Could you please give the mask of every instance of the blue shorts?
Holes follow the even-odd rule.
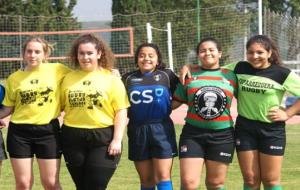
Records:
[[[248,119],[241,116],[237,117],[235,131],[236,151],[244,151],[257,150],[265,154],[272,155],[277,155],[281,156],[284,155],[285,148],[286,144],[286,140],[285,123],[283,122],[266,123],[258,121]]]
[[[128,133],[128,139],[129,159],[133,161],[137,161],[148,160],[154,158],[161,159],[172,158],[178,155],[177,149],[176,138],[173,122],[169,118],[169,120],[158,123],[151,123],[137,126],[129,125],[127,135]]]
[[[0,130],[0,161],[3,160],[7,159],[7,155],[6,154],[4,142],[1,129]]]

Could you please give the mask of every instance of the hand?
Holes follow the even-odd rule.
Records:
[[[179,74],[179,78],[180,82],[184,85],[185,83],[185,79],[186,77],[191,78],[191,71],[190,73],[191,69],[191,64],[186,64],[188,65],[184,65],[181,69]]]
[[[289,117],[285,110],[284,110],[280,108],[273,108],[268,112],[268,116],[270,120],[275,121],[285,121],[289,119]]]
[[[6,127],[6,123],[2,120],[0,120],[0,129],[5,128]]]
[[[113,139],[110,144],[108,148],[108,151],[109,155],[114,156],[121,154],[122,148],[122,141],[120,140],[115,140]]]

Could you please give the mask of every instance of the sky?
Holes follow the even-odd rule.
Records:
[[[111,5],[112,7],[112,0],[77,0],[77,3],[73,10],[73,14],[77,17],[79,21],[103,21],[112,20]]]

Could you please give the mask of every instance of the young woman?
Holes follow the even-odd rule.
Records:
[[[278,190],[282,189],[280,182],[282,164],[286,141],[285,125],[284,121],[297,113],[300,109],[300,99],[292,106],[286,110],[281,109],[280,106],[285,92],[288,92],[296,96],[300,96],[300,78],[288,69],[280,66],[281,62],[278,50],[272,41],[266,36],[260,34],[249,39],[246,45],[247,51],[247,58],[248,62],[240,62],[235,66],[234,71],[237,75],[239,80],[238,103],[238,116],[236,122],[236,145],[240,167],[244,180],[244,190],[259,189],[262,181],[265,190]]]
[[[5,125],[4,123],[1,119],[0,122],[0,176],[1,174],[2,161],[6,159],[7,159],[7,155],[6,154],[4,142],[1,129],[6,126]],[[1,84],[0,86],[0,108],[2,108],[2,102],[4,98],[5,94],[5,89]]]
[[[201,62],[201,66],[191,71],[192,78],[186,81],[184,85],[180,84],[176,90],[174,96],[173,104],[184,103],[188,105],[187,115],[185,119],[186,123],[183,128],[182,132],[180,136],[179,147],[180,169],[181,182],[183,190],[192,190],[197,189],[200,183],[200,178],[203,165],[206,165],[206,185],[208,190],[223,190],[225,182],[227,170],[229,165],[232,161],[234,150],[234,137],[233,122],[230,113],[230,109],[231,103],[237,88],[237,80],[235,74],[228,70],[220,68],[219,60],[222,54],[221,47],[215,38],[204,38],[199,43],[196,50],[198,57]]]
[[[51,53],[52,47],[42,38],[35,37],[28,40],[25,44],[23,50],[23,58],[25,63],[24,67],[9,76],[6,83],[6,93],[3,103],[3,107],[0,111],[0,118],[3,118],[11,114],[7,138],[7,147],[15,177],[17,190],[27,189],[31,189],[33,184],[33,160],[34,154],[37,159],[42,185],[47,190],[61,189],[59,181],[59,175],[61,151],[58,137],[60,129],[59,123],[56,118],[60,115],[59,87],[63,77],[71,70],[61,64],[47,63],[47,59]]]
[[[296,96],[300,96],[300,78],[288,69],[280,66],[281,62],[278,50],[273,41],[265,35],[257,35],[250,38],[246,44],[248,61],[243,61],[226,67],[232,69],[237,76],[239,88],[238,93],[238,116],[236,121],[235,140],[238,158],[241,170],[244,180],[244,190],[259,190],[262,182],[265,190],[281,190],[282,188],[280,184],[282,164],[286,141],[285,125],[285,121],[300,111],[300,100],[298,100],[290,107],[284,110],[280,106],[285,92],[288,92]],[[188,67],[186,67],[182,70],[181,79],[183,79]]]
[[[61,88],[61,94],[62,106],[65,113],[64,118],[64,123],[62,127],[62,140],[63,153],[67,167],[76,186],[76,190],[105,190],[119,162],[121,153],[123,133],[127,123],[127,110],[129,103],[125,88],[120,78],[115,76],[110,72],[113,67],[114,59],[111,50],[105,45],[103,41],[91,34],[85,34],[76,39],[73,44],[71,49],[70,58],[72,62],[77,69],[67,75],[64,79]]]
[[[165,68],[162,60],[162,56],[157,45],[150,43],[143,43],[137,49],[135,55],[135,62],[138,66],[138,70],[125,74],[122,78],[127,90],[128,95],[130,98],[131,106],[129,110],[128,139],[129,137],[129,159],[133,161],[140,178],[141,190],[154,190],[156,185],[159,190],[172,190],[171,173],[173,159],[177,154],[176,137],[173,123],[170,118],[171,108],[171,101],[172,95],[179,81],[177,76],[170,70]]]

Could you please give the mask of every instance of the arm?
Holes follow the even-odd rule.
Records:
[[[187,64],[183,66],[180,71],[179,75],[179,79],[182,85],[183,84],[184,86],[185,81],[186,76],[187,78],[191,78],[191,71],[190,73],[192,65],[192,64]]]
[[[0,109],[0,118],[2,119],[6,117],[12,113],[14,109],[14,107],[10,107],[4,106]],[[5,127],[5,122],[2,120],[0,120],[0,129],[4,127]]]
[[[113,138],[108,148],[108,153],[113,156],[116,155],[121,154],[122,142],[122,140],[125,128],[126,127],[128,122],[127,117],[127,109],[122,109],[117,111],[114,120],[114,131]]]
[[[0,110],[0,118],[2,119],[6,117],[12,113],[14,109],[14,107],[10,106],[3,106]]]
[[[285,121],[287,120],[298,113],[299,111],[300,113],[300,99],[298,99],[294,104],[287,109],[285,110],[279,108],[275,109],[271,109],[268,114],[268,117],[273,121]]]
[[[171,106],[172,110],[177,109],[180,105],[181,107],[182,103],[178,101],[174,100],[172,100],[172,102]]]

